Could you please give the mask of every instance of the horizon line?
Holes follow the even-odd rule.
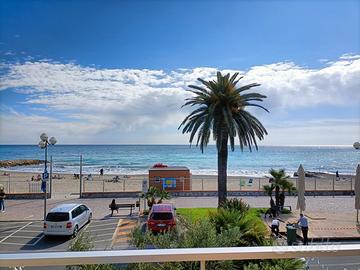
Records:
[[[55,145],[68,146],[135,146],[139,145],[148,146],[180,146],[199,147],[193,144],[144,144],[140,143],[136,144],[135,143],[131,144],[132,143],[128,144],[124,143],[126,144],[57,144]],[[300,145],[283,145],[271,144],[268,144],[264,145],[258,145],[258,147],[311,147],[353,147],[353,145],[351,144],[337,145],[339,144],[330,145],[326,144],[322,145],[302,144],[304,145],[298,144]],[[0,142],[0,146],[37,146],[37,144],[1,144]],[[214,146],[217,144],[208,144],[208,146]],[[252,147],[256,147],[253,144]]]

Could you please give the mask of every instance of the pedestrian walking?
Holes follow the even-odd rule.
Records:
[[[4,187],[1,186],[0,189],[0,210],[1,212],[5,212],[5,202],[4,202],[6,194],[5,195]]]
[[[103,173],[104,171],[102,167],[100,170],[100,175],[103,176]]]
[[[302,231],[303,237],[303,243],[304,245],[308,245],[308,221],[306,217],[305,218],[303,214],[300,214],[300,217],[297,223],[300,225]]]
[[[339,181],[340,179],[339,173],[337,169],[336,174],[336,180]]]

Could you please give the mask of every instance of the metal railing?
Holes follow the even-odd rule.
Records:
[[[94,176],[92,180],[86,180],[85,176],[82,182],[83,192],[138,192],[142,191],[142,184],[144,176],[130,176],[126,178],[123,176],[115,180],[113,176],[103,175],[105,176]],[[340,191],[345,191],[350,195],[354,189],[354,177],[349,176],[339,180],[334,177],[329,177],[325,179],[321,178],[314,178],[306,177],[305,186],[306,191],[326,191],[330,194]],[[239,177],[229,176],[227,182],[227,191],[248,191],[263,192],[263,186],[269,184],[269,179],[262,177]],[[41,193],[40,187],[41,181],[28,181],[13,179],[9,176],[0,178],[0,185],[4,187],[6,193]],[[217,178],[212,176],[207,177],[195,176],[190,179],[190,190],[184,189],[186,191],[217,191]],[[60,191],[63,193],[79,193],[79,180],[68,177],[72,181],[59,179],[53,179],[52,184],[52,188],[55,193]],[[189,179],[182,178],[177,182],[184,187],[183,183]],[[296,185],[297,177],[288,179]],[[66,181],[67,185],[64,185],[64,181]]]
[[[206,270],[206,261],[231,260],[251,260],[274,259],[311,257],[348,256],[360,256],[360,244],[353,244],[349,245],[324,245],[302,246],[277,246],[255,247],[208,248],[170,249],[132,250],[110,251],[63,252],[23,253],[0,254],[0,267],[47,266],[75,265],[86,264],[120,264],[131,263],[160,262],[200,261],[200,270]]]

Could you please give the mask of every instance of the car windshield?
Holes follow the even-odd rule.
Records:
[[[56,222],[67,221],[69,220],[69,213],[57,212],[53,212],[55,213],[49,213],[47,214],[46,221]]]
[[[155,220],[170,220],[174,217],[173,216],[171,212],[155,212],[154,214],[153,212],[150,218],[150,219]]]

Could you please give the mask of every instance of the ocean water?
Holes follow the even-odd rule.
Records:
[[[98,173],[101,167],[106,174],[146,174],[151,166],[156,163],[163,163],[168,165],[183,166],[188,166],[193,174],[217,174],[217,154],[215,146],[208,146],[203,154],[198,147],[186,145],[56,145],[49,148],[49,155],[52,155],[54,164],[53,172],[79,173],[79,155],[83,154],[83,173]],[[247,150],[242,153],[238,147],[234,152],[229,151],[228,168],[228,175],[265,176],[271,168],[285,168],[289,174],[293,174],[302,163],[306,171],[324,172],[333,173],[338,170],[342,174],[355,174],[356,167],[360,160],[360,151],[350,147],[293,147],[263,146],[257,151],[250,152]],[[44,159],[44,151],[35,145],[0,145],[0,160],[24,159]],[[43,166],[22,166],[10,168],[10,170],[32,172],[42,172]]]

